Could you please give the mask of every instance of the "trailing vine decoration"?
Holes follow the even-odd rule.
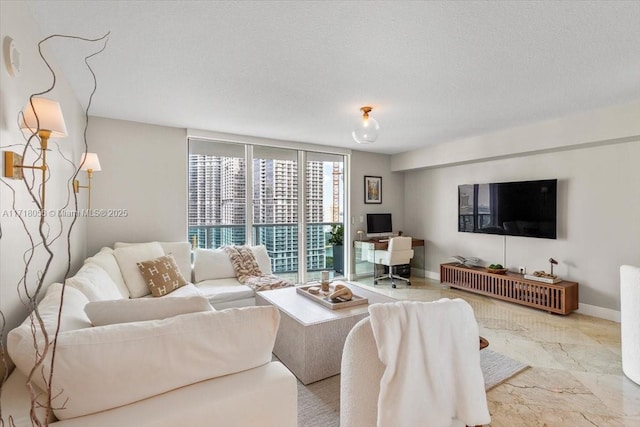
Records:
[[[34,174],[30,174],[31,180],[24,173],[22,180],[31,198],[39,210],[37,233],[31,230],[21,212],[16,206],[16,191],[10,183],[1,178],[0,182],[11,191],[13,217],[19,219],[30,245],[23,255],[24,267],[21,278],[16,286],[19,297],[29,312],[35,359],[35,363],[27,378],[25,386],[29,392],[31,400],[30,417],[33,426],[48,426],[54,408],[53,401],[56,396],[52,396],[54,376],[54,369],[56,342],[60,330],[61,308],[64,301],[65,287],[64,283],[70,274],[71,266],[71,240],[72,232],[77,220],[77,215],[73,215],[66,234],[66,265],[57,319],[57,326],[52,339],[45,327],[37,306],[39,299],[43,292],[46,277],[55,255],[51,248],[52,244],[62,236],[64,229],[63,217],[58,216],[59,232],[54,236],[50,236],[50,227],[46,220],[46,212],[38,197],[39,189],[34,190]],[[85,122],[83,134],[84,152],[88,152],[87,133],[90,109],[94,95],[97,90],[97,78],[88,60],[106,50],[110,31],[101,37],[93,39],[69,35],[55,34],[42,39],[38,44],[39,55],[51,73],[52,81],[49,89],[30,95],[29,101],[33,110],[33,98],[47,94],[54,89],[57,79],[54,71],[42,51],[43,44],[54,38],[73,39],[94,43],[103,42],[101,48],[83,59],[93,79],[93,88],[89,96],[87,105],[84,112]],[[76,166],[73,161],[64,156],[58,144],[55,143],[57,151],[62,158],[73,166],[73,174],[67,179],[67,200],[62,210],[67,209],[71,203],[71,195],[73,195],[73,209],[78,212],[77,194],[71,190],[73,181],[77,176],[83,164]],[[33,164],[40,160],[41,154],[33,147],[34,137],[38,142],[39,120],[36,113],[37,128],[25,142],[22,154],[25,159],[27,152],[38,152]],[[35,375],[41,375],[46,385],[44,402],[38,403],[39,396],[33,381]],[[3,340],[0,340],[0,355],[4,373],[3,384],[8,377],[8,365]],[[35,253],[40,246],[47,254],[43,266],[33,266]],[[0,333],[5,336],[6,318],[0,309]],[[44,406],[45,412],[44,419],[40,419],[35,410]],[[29,273],[31,268],[37,269],[33,284],[31,283]],[[10,413],[6,420],[9,426],[15,427],[15,423]],[[4,427],[5,419],[0,409],[0,427]],[[45,364],[50,353],[50,358],[47,365],[49,371],[46,375]],[[48,167],[46,181],[51,177],[51,171]],[[0,222],[0,240],[3,236],[2,227]],[[22,117],[21,112],[17,117],[20,124]],[[56,409],[65,407],[64,402]]]

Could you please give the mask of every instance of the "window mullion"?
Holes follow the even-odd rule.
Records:
[[[256,245],[256,237],[253,232],[254,199],[253,178],[254,180],[253,155],[253,146],[249,144],[245,144],[245,162],[246,166],[245,185],[246,192],[245,201],[246,204],[245,209],[246,213],[245,222],[246,245]]]

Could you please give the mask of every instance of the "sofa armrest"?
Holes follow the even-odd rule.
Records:
[[[167,319],[111,325],[64,332],[58,336],[54,372],[54,407],[64,404],[64,408],[53,410],[58,419],[69,419],[121,406],[202,381],[250,369],[269,362],[280,318],[277,309],[270,307],[250,307],[246,308],[186,314]],[[33,345],[27,339],[15,345]]]

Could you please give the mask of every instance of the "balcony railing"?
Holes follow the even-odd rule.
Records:
[[[271,259],[272,271],[276,274],[294,273],[299,271],[298,248],[298,224],[255,224],[253,228],[252,242],[257,245],[264,244]],[[316,272],[334,269],[333,247],[328,243],[329,235],[332,225],[342,223],[307,223],[306,272]],[[206,226],[189,226],[188,234],[190,241],[200,248],[213,249],[227,245],[243,245],[247,243],[245,225],[208,225]]]

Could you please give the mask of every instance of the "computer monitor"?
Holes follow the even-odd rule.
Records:
[[[393,234],[392,221],[392,217],[390,213],[376,213],[372,214],[367,214],[367,237],[375,237],[390,236]]]

